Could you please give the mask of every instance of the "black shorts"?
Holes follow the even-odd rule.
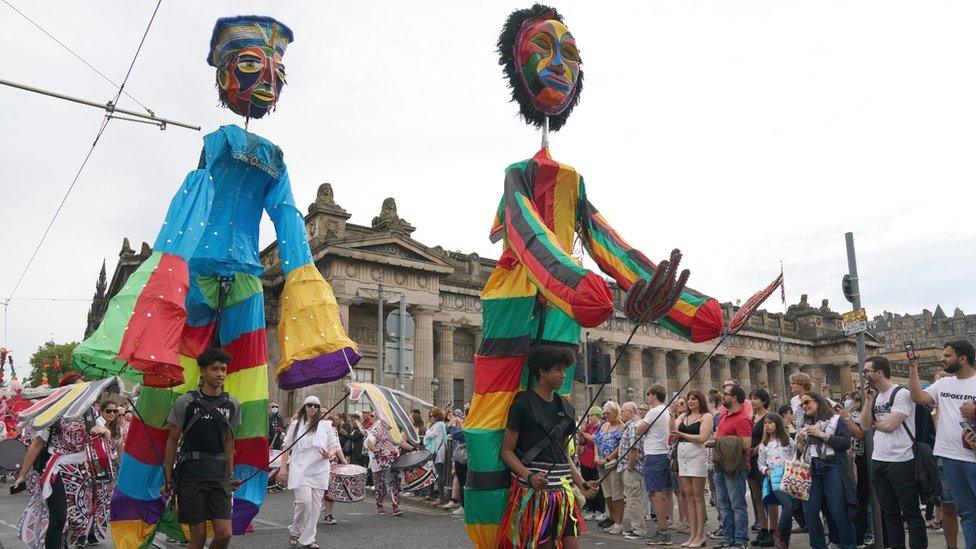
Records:
[[[207,520],[220,519],[230,520],[232,515],[232,492],[230,480],[215,481],[211,480],[189,481],[177,483],[176,490],[178,517],[180,522],[192,525],[206,522]]]

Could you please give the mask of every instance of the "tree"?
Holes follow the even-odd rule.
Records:
[[[75,342],[58,344],[53,341],[49,341],[43,345],[30,357],[29,362],[32,366],[32,370],[29,376],[29,382],[24,385],[35,386],[40,385],[45,363],[47,366],[48,384],[53,387],[57,386],[62,376],[69,371],[73,370],[72,363],[73,350],[79,343]],[[55,366],[56,357],[60,362],[62,372],[57,372]]]

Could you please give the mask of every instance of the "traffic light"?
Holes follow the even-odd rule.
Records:
[[[857,279],[848,274],[844,274],[842,281],[842,290],[845,297],[849,302],[854,303],[856,298],[858,297],[857,293]]]

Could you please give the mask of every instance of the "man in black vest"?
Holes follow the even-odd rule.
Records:
[[[222,350],[213,348],[204,351],[197,359],[201,374],[201,384],[198,390],[188,392],[177,399],[168,417],[170,428],[165,450],[164,467],[165,482],[162,491],[164,498],[175,492],[177,498],[179,521],[190,526],[189,549],[202,549],[206,540],[206,523],[209,519],[213,524],[214,538],[210,545],[212,549],[228,548],[231,536],[232,492],[240,483],[233,480],[234,428],[241,424],[240,403],[222,389],[231,356]]]

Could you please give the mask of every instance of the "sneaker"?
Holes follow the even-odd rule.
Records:
[[[607,528],[613,525],[614,523],[612,519],[608,518],[606,518],[606,519],[598,521],[597,526],[601,528]]]
[[[623,526],[620,524],[614,524],[608,528],[604,529],[605,532],[612,535],[620,535],[623,531]]]
[[[464,510],[463,506],[458,506],[457,508],[452,511],[452,515],[459,516],[463,516],[464,514]]]
[[[682,533],[688,533],[690,530],[690,524],[685,522],[676,522],[672,528],[676,531]]]
[[[323,524],[330,525],[336,525],[338,522],[334,517],[332,514],[327,514],[323,519]]]
[[[760,532],[752,542],[750,546],[757,547],[770,547],[774,546],[774,542],[772,532],[768,530],[761,530]]]
[[[761,532],[763,530],[758,522],[754,522],[750,528],[753,531],[757,532]]]
[[[720,526],[708,534],[709,539],[723,539],[724,535],[723,534],[723,528],[724,527]]]
[[[642,539],[646,536],[646,532],[641,530],[632,530],[632,531],[624,533],[624,538],[634,540],[637,539]]]
[[[595,519],[596,513],[591,511],[586,511],[582,513],[583,518],[588,521],[593,520]]]
[[[609,518],[607,514],[603,512],[601,512],[597,514],[594,518],[596,521],[601,522],[605,521]]]
[[[934,520],[930,520],[926,522],[926,529],[933,531],[942,531],[942,526],[940,522]]]
[[[452,500],[442,506],[441,508],[446,510],[450,510],[455,508],[459,506],[459,503]]]
[[[645,542],[647,545],[658,546],[669,546],[673,544],[670,532],[666,531],[660,531],[652,537],[646,540]]]

